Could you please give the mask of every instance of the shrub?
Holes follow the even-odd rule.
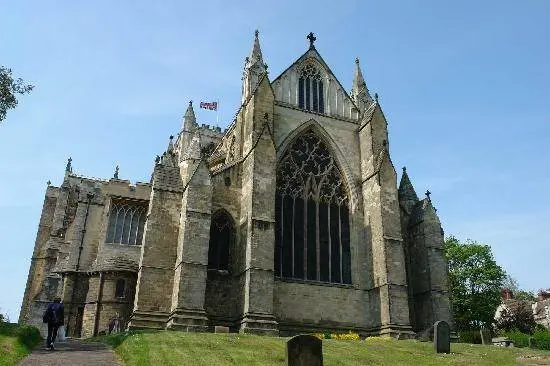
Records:
[[[27,326],[25,325],[17,327],[16,334],[19,341],[23,344],[30,349],[34,347],[41,342],[42,338],[39,329],[33,326]]]
[[[511,330],[513,331],[505,332],[501,333],[501,335],[510,339],[513,341],[515,347],[529,347],[529,339],[530,335],[523,333],[518,330]]]
[[[42,339],[38,328],[31,326],[21,325],[13,323],[8,323],[2,322],[0,325],[0,335],[16,337],[20,343],[30,349],[40,343]]]
[[[550,331],[545,330],[543,331],[538,330],[540,331],[535,331],[532,342],[532,347],[543,350],[550,350]]]

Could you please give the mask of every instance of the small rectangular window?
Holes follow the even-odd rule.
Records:
[[[118,298],[124,298],[125,296],[125,280],[123,279],[117,279],[115,291],[115,297]]]

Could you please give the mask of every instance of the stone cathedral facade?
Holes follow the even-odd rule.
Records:
[[[377,98],[371,98],[357,60],[351,93],[346,92],[316,49],[313,34],[309,34],[309,48],[279,76],[270,81],[256,32],[253,48],[244,65],[241,106],[227,130],[198,124],[190,102],[178,134],[170,138],[166,151],[156,158],[150,182],[133,184],[118,177],[118,167],[113,179],[96,179],[75,174],[70,159],[61,186],[47,189],[19,321],[41,326],[42,312],[55,295],[63,297],[68,335],[87,336],[106,331],[111,321],[118,318],[124,327],[207,331],[217,324],[227,326],[233,331],[280,335],[319,331],[346,332],[350,329],[363,335],[388,334],[410,336],[428,330],[436,320],[445,320],[452,324],[447,267],[443,249],[443,231],[429,196],[419,199],[404,169],[399,186],[395,169],[390,157],[387,123]]]

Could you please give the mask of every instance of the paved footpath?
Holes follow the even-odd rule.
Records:
[[[107,366],[116,366],[121,364],[116,359],[112,350],[100,343],[85,343],[75,340],[68,339],[67,342],[57,343],[55,351],[50,351],[41,346],[37,348],[19,364],[22,366],[90,366],[96,365]]]

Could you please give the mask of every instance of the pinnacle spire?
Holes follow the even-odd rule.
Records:
[[[242,100],[243,104],[254,91],[258,85],[260,80],[267,71],[267,65],[264,63],[260,45],[258,29],[256,31],[252,50],[250,56],[245,58],[245,65],[243,73]]]
[[[399,201],[406,201],[410,200],[414,201],[418,201],[418,197],[410,180],[405,167],[403,167],[403,172],[400,183],[398,191],[398,195]]]
[[[360,66],[359,58],[356,58],[355,62],[356,64],[351,95],[357,105],[361,109],[366,108],[373,100],[366,85]]]
[[[173,140],[174,136],[172,135],[170,135],[169,140],[168,149],[167,147],[167,152],[173,152],[174,150]]]
[[[65,172],[68,173],[72,173],[72,159],[73,158],[69,157],[67,162]]]
[[[260,45],[259,38],[259,31],[255,29],[255,37],[253,45],[253,48],[250,56],[248,60],[252,62],[252,65],[255,61],[263,64],[263,58]]]
[[[187,130],[191,130],[195,127],[197,126],[195,113],[193,108],[192,101],[190,101],[187,109],[184,116],[183,124],[182,129]]]
[[[113,177],[113,179],[119,179],[119,165],[116,165],[115,170]]]

